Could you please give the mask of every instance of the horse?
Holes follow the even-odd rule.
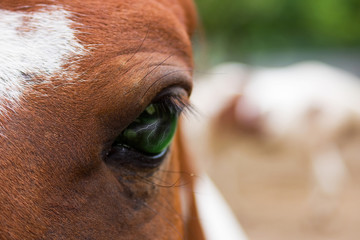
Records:
[[[193,67],[191,37],[194,32],[197,20],[195,7],[192,0],[1,0],[0,5],[0,110],[0,235],[2,239],[205,239],[197,211],[194,190],[195,171],[181,136],[181,127],[177,127],[178,118],[189,106],[188,100],[192,87],[192,77]]]

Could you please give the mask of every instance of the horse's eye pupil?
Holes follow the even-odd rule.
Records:
[[[171,142],[176,129],[178,115],[175,110],[168,107],[161,103],[152,103],[146,108],[144,112],[124,130],[117,138],[114,145],[121,145],[132,148],[145,154],[150,155],[156,155],[165,151]]]

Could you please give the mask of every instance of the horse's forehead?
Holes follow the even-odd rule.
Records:
[[[71,65],[70,59],[74,59],[74,55],[84,55],[85,49],[77,38],[80,33],[73,28],[82,29],[81,25],[71,20],[72,12],[80,9],[88,15],[101,14],[90,10],[84,10],[84,6],[78,7],[67,5],[66,10],[60,6],[50,5],[46,6],[44,5],[33,11],[13,11],[0,9],[0,28],[1,32],[0,41],[0,97],[13,98],[17,98],[31,82],[34,76],[41,76],[43,80],[47,80],[46,78],[62,72],[64,64]],[[150,26],[159,25],[159,22],[151,24],[145,22],[147,30],[140,29],[130,26],[132,33],[122,33],[121,37],[115,38],[113,31],[118,25],[114,25],[115,20],[101,16],[101,20],[94,16],[87,19],[84,24],[84,28],[88,27],[89,21],[97,22],[98,25],[94,29],[101,29],[102,26],[108,26],[103,34],[98,30],[92,32],[91,29],[87,29],[88,33],[81,37],[81,43],[88,45],[88,43],[95,46],[102,45],[109,46],[109,49],[124,48],[125,50],[128,40],[132,36],[123,36],[129,34],[140,35],[140,39],[134,40],[141,40],[145,35],[140,32],[149,31]],[[159,35],[166,36],[163,33],[156,35],[156,31],[152,31],[154,36],[160,39]],[[178,38],[172,42],[180,42]],[[128,29],[129,25],[121,28]],[[22,9],[18,5],[15,9]],[[176,49],[183,49],[182,45]],[[134,20],[139,23],[139,18]],[[119,40],[124,40],[120,45]],[[71,8],[71,12],[66,11]],[[164,28],[169,28],[167,24]],[[153,16],[152,12],[148,13]],[[158,13],[159,16],[164,14]]]
[[[103,72],[108,73],[103,80],[111,79],[111,81],[125,85],[125,81],[113,81],[118,69],[130,68],[140,62],[144,69],[153,65],[164,63],[178,65],[185,69],[191,67],[191,45],[185,26],[179,19],[179,15],[172,12],[179,12],[157,0],[147,2],[143,0],[135,1],[124,1],[110,0],[103,3],[91,0],[82,2],[62,1],[62,5],[56,1],[51,1],[54,5],[28,4],[16,5],[19,1],[9,2],[8,6],[4,2],[0,2],[0,31],[0,117],[7,115],[8,111],[23,106],[27,100],[22,101],[22,96],[28,97],[27,93],[35,91],[33,86],[42,83],[49,83],[46,87],[54,83],[58,84],[64,82],[76,83],[80,75],[87,83],[96,84],[100,81],[90,81]],[[128,78],[129,87],[143,88],[136,81],[143,78],[143,72],[135,72],[140,76]],[[184,10],[182,6],[174,0],[175,5]],[[109,62],[115,58],[113,66]],[[119,62],[116,56],[122,56]],[[73,92],[67,91],[68,96]],[[53,95],[59,93],[52,91]],[[141,56],[140,52],[145,52]]]
[[[62,66],[67,62],[69,58],[84,52],[83,47],[77,40],[75,36],[75,32],[72,28],[73,22],[69,19],[70,13],[58,6],[47,6],[32,12],[16,11],[4,10],[0,9],[0,27],[1,31],[0,42],[0,98],[6,102],[18,101],[23,92],[32,85],[35,84],[34,79],[39,77],[43,81],[48,81],[53,75],[63,71]]]

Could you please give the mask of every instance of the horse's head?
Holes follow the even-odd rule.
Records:
[[[188,226],[197,226],[192,220],[191,212],[193,200],[179,190],[192,191],[186,176],[184,152],[181,146],[181,139],[175,132],[177,121],[181,111],[186,105],[191,90],[192,58],[190,37],[196,23],[194,7],[190,0],[58,0],[5,0],[0,2],[0,156],[0,237],[7,239],[184,239],[197,231]],[[174,133],[176,139],[171,143]]]

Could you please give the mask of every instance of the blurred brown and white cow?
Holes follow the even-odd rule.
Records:
[[[199,156],[211,174],[227,192],[227,196],[239,213],[244,212],[246,192],[259,191],[258,195],[279,192],[286,195],[297,188],[301,188],[309,209],[302,212],[308,212],[319,224],[326,218],[330,218],[337,208],[342,191],[351,171],[357,163],[346,161],[345,146],[353,144],[360,132],[360,81],[357,77],[336,68],[317,62],[304,62],[282,68],[271,68],[253,67],[234,63],[224,64],[214,68],[195,83],[192,99],[194,105],[199,111],[197,118],[185,121],[188,139],[195,155]],[[292,214],[303,207],[294,205]],[[281,201],[287,201],[284,196]],[[262,200],[267,201],[265,195]],[[251,212],[247,215],[251,218]]]

